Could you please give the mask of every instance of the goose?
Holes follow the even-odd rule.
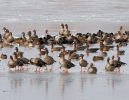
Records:
[[[14,57],[10,56],[10,60],[8,61],[7,66],[9,67],[9,71],[11,71],[11,68],[15,68],[15,72],[16,70],[17,62],[13,60],[13,58]]]
[[[83,60],[84,55],[82,54],[80,54],[79,57],[80,57],[79,64],[81,67],[81,73],[82,71],[82,67],[86,68],[84,70],[84,73],[88,64],[88,63],[84,58]]]
[[[34,72],[40,72],[40,68],[42,67],[45,67],[46,65],[46,64],[42,59],[38,58],[30,58],[30,61],[29,61],[31,64],[36,66],[36,68]],[[38,69],[39,69],[39,70],[38,71]]]
[[[65,69],[65,73],[68,73],[68,69],[73,68],[71,67],[75,67],[75,65],[71,62],[69,60],[65,59],[65,55],[62,53],[61,53],[57,56],[60,57],[59,63],[61,67],[59,68],[64,67]]]
[[[124,55],[125,51],[123,50],[119,50],[119,46],[117,44],[116,49],[117,47],[116,51],[116,55]]]
[[[114,71],[115,67],[114,64],[110,64],[109,60],[110,62],[110,58],[108,56],[107,61],[107,63],[105,67],[105,70],[108,71]]]
[[[87,71],[88,71],[89,74],[96,74],[97,72],[97,68],[93,66],[93,63],[91,63],[90,66]]]
[[[68,50],[68,60],[71,61],[71,59],[79,59],[79,54],[73,53],[72,55],[71,52],[72,51]]]
[[[52,58],[54,57],[49,56],[48,53],[49,53],[47,48],[44,48],[45,52],[45,54],[43,60],[46,64],[47,65],[51,65],[50,71],[51,70],[53,70],[53,65],[56,61]],[[47,66],[45,70],[49,70],[47,68]]]

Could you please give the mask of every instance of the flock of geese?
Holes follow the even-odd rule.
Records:
[[[60,65],[59,69],[60,68],[64,67],[65,68],[64,72],[68,74],[68,69],[69,69],[76,66],[73,62],[72,60],[77,58],[80,66],[81,72],[83,72],[87,71],[89,73],[97,73],[97,69],[92,62],[90,65],[84,57],[84,54],[77,54],[77,51],[84,51],[87,53],[85,54],[94,53],[98,51],[99,51],[99,55],[97,56],[93,56],[93,61],[104,60],[104,57],[108,56],[108,51],[114,48],[116,49],[115,55],[116,54],[118,59],[113,59],[115,58],[114,54],[111,58],[109,56],[107,59],[107,63],[105,66],[105,70],[108,71],[114,71],[115,73],[119,73],[120,71],[120,67],[127,64],[121,61],[120,60],[120,56],[118,55],[124,55],[125,51],[118,49],[122,46],[127,46],[128,44],[129,33],[128,31],[122,32],[122,26],[120,26],[120,30],[118,32],[114,33],[110,33],[104,32],[100,30],[96,33],[93,34],[89,33],[84,34],[80,33],[77,33],[73,35],[69,29],[67,24],[61,24],[61,27],[58,35],[53,36],[49,34],[48,35],[48,30],[45,30],[45,33],[43,37],[39,37],[36,33],[36,30],[33,30],[33,36],[31,31],[28,31],[26,35],[25,32],[22,32],[22,36],[17,38],[14,37],[12,33],[8,29],[4,27],[3,30],[3,34],[0,35],[0,48],[2,48],[5,46],[10,46],[13,44],[17,44],[20,46],[27,46],[32,48],[37,45],[37,54],[41,56],[42,55],[43,55],[43,59],[39,57],[35,57],[29,59],[23,56],[24,52],[20,51],[18,47],[16,45],[14,54],[10,55],[10,59],[7,64],[10,72],[13,67],[16,71],[20,71],[25,70],[23,66],[27,66],[26,68],[28,69],[28,65],[33,65],[37,68],[33,71],[36,72],[40,72],[41,67],[44,67],[44,70],[48,70],[48,66],[50,65],[51,66],[50,70],[52,71],[53,69],[53,65],[56,61],[57,62],[54,58],[55,57],[50,56],[49,53],[50,52],[58,51],[59,53],[58,57],[60,57],[59,63]],[[71,45],[73,49],[71,50],[66,50],[66,47],[63,45],[66,44]],[[91,49],[90,44],[98,44],[96,43],[100,44],[98,48],[92,48]],[[1,54],[1,59],[7,59],[7,55],[5,54]],[[51,46],[51,50],[47,50],[49,49],[44,46],[46,45]],[[68,58],[66,60],[65,55],[69,55],[67,56]],[[85,68],[89,65],[88,69]],[[113,45],[114,41],[116,45]]]

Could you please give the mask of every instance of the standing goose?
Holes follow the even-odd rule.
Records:
[[[123,50],[119,50],[119,46],[117,44],[116,48],[117,47],[116,51],[116,55],[124,55],[125,51]]]
[[[91,63],[89,68],[88,69],[88,73],[91,74],[96,74],[97,72],[97,68],[95,67],[93,67],[93,63]]]
[[[28,68],[28,66],[30,63],[28,58],[23,57],[23,53],[20,53],[19,56],[19,60],[20,58],[23,62],[23,63],[26,67],[27,70]]]
[[[64,36],[68,37],[67,36],[71,33],[70,32],[68,28],[68,26],[69,25],[65,24],[64,32]]]
[[[64,24],[63,23],[59,26],[61,26],[61,30],[60,28],[59,34],[62,35],[64,34]]]
[[[36,34],[36,30],[33,30],[34,34],[32,36],[33,41],[34,40],[38,38],[38,35]]]
[[[18,47],[15,47],[15,52],[19,58],[20,53],[25,53],[20,51],[19,51]]]
[[[30,61],[31,64],[36,66],[36,68],[34,72],[40,72],[40,68],[46,66],[46,64],[42,59],[38,58],[31,58]],[[39,67],[39,71],[38,69]]]
[[[14,57],[10,56],[10,60],[8,62],[7,66],[9,67],[9,71],[11,71],[11,68],[15,68],[15,72],[16,70],[17,62],[13,60],[13,58]]]
[[[120,57],[117,58],[119,59],[115,60],[113,59],[116,57],[112,56],[112,62],[111,62],[115,67],[114,71],[119,73],[120,72],[120,68],[122,65],[126,65],[126,63],[120,61]],[[116,69],[117,67],[118,69],[119,70]]]
[[[45,54],[43,60],[46,64],[47,65],[51,65],[50,71],[51,70],[53,69],[53,65],[56,61],[52,58],[54,57],[48,56],[48,52],[49,53],[47,48],[44,48],[45,52]],[[46,70],[49,70],[47,68],[46,66]]]
[[[75,67],[75,65],[71,62],[68,60],[66,60],[64,56],[66,56],[62,53],[60,53],[59,56],[60,58],[59,63],[61,66],[62,67],[66,68],[65,69],[65,73],[68,73],[68,69],[73,68],[71,67]]]
[[[80,54],[79,57],[80,57],[79,64],[81,67],[81,73],[82,71],[82,67],[84,67],[84,69],[85,67],[84,72],[86,71],[86,66],[87,68],[88,62],[82,58],[85,56],[82,54]]]
[[[24,69],[23,67],[24,63],[24,61],[22,59],[18,58],[17,54],[15,52],[13,53],[14,57],[13,59],[17,62],[18,70],[16,71],[20,71]]]
[[[115,67],[114,64],[110,64],[109,60],[110,62],[110,58],[108,56],[107,61],[107,63],[105,67],[105,70],[108,71],[114,71]]]

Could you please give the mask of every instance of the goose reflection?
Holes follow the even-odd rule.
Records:
[[[8,78],[10,85],[11,89],[16,89],[17,91],[17,88],[22,87],[23,79],[23,78],[15,76],[11,76]]]
[[[70,87],[73,82],[74,82],[74,77],[76,76],[73,75],[61,73],[59,82],[61,93],[64,98],[66,91],[71,91],[67,89],[71,89],[66,87]]]

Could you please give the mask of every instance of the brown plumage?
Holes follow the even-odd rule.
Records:
[[[93,63],[91,63],[89,68],[88,69],[88,73],[91,74],[96,74],[97,72],[97,68],[93,66]]]
[[[80,54],[79,57],[80,57],[79,64],[81,67],[81,73],[82,71],[82,67],[86,68],[84,70],[84,73],[88,64],[88,63],[84,58],[83,60],[84,55],[82,54]]]

